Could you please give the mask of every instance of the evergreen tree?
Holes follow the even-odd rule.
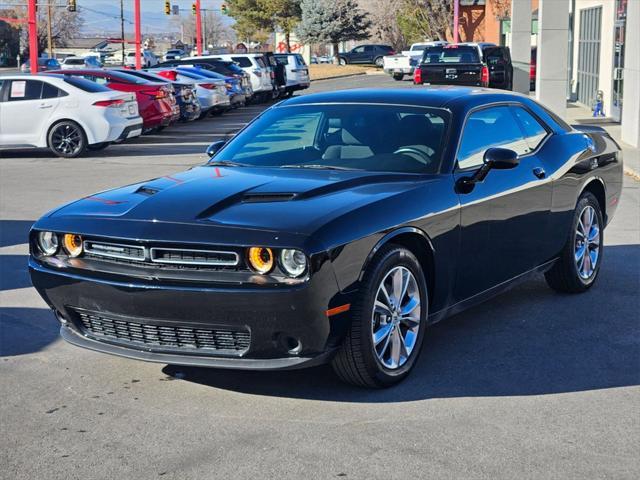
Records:
[[[306,43],[332,43],[334,56],[334,62],[338,63],[338,46],[340,42],[351,40],[361,40],[369,37],[368,29],[372,25],[366,13],[361,10],[356,0],[301,0],[302,18],[296,30],[300,40]]]

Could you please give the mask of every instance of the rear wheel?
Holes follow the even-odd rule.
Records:
[[[603,230],[604,226],[603,217],[599,203],[595,196],[589,192],[585,192],[579,199],[574,213],[571,230],[567,242],[562,251],[558,262],[544,275],[549,286],[557,291],[568,293],[580,293],[585,291],[593,285],[599,273],[603,251]]]
[[[375,66],[381,68],[383,65],[383,57],[376,57],[374,61]]]
[[[392,77],[393,77],[394,80],[398,81],[402,81],[404,77],[404,74],[400,73],[394,73]]]
[[[82,128],[76,123],[72,121],[63,121],[54,125],[50,130],[48,136],[48,148],[56,155],[65,158],[74,158],[83,154],[87,147],[87,141],[86,136]]]
[[[347,62],[346,58],[340,57],[339,60],[339,64],[342,65],[347,65],[348,62]]]
[[[404,379],[415,364],[422,345],[428,311],[427,285],[420,265],[413,253],[403,247],[390,244],[380,250],[365,273],[361,290],[352,307],[351,327],[332,363],[335,372],[344,381],[358,386],[380,388],[390,386]]]

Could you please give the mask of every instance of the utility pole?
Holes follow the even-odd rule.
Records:
[[[122,62],[123,67],[125,64],[125,42],[124,21],[124,14],[123,1],[125,0],[120,0],[120,18],[121,36],[122,44],[121,42]]]
[[[135,34],[135,69],[139,71],[142,67],[141,56],[141,23],[140,4],[140,0],[134,0],[134,12]]]
[[[47,11],[48,23],[47,28],[48,44],[49,58],[53,58],[53,53],[52,30],[52,6],[51,1],[53,0],[48,0],[47,5]]]
[[[206,26],[206,11],[202,13],[201,12],[202,24],[203,22],[202,29],[202,36],[203,52],[207,50],[208,49],[207,44],[206,37],[207,33]]]

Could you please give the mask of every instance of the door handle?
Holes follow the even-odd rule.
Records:
[[[52,105],[43,104],[39,106],[40,109],[44,109],[51,108],[54,106]]]
[[[544,169],[540,167],[537,167],[533,169],[533,173],[538,179],[542,179],[546,177],[546,173]]]

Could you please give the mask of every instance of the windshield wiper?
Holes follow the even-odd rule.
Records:
[[[242,163],[225,160],[219,160],[217,161],[210,161],[205,165],[210,166],[217,166],[236,167],[248,167],[252,165]]]
[[[338,170],[360,170],[360,169],[338,166],[329,165],[315,164],[288,164],[286,165],[281,165],[280,168],[302,168],[315,169]]]

